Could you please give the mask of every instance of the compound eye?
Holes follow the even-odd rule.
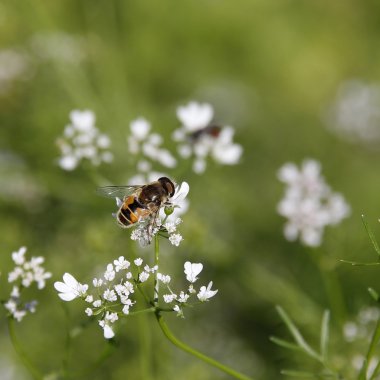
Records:
[[[175,192],[175,188],[173,183],[169,178],[165,177],[162,177],[158,179],[158,180],[166,190],[168,193],[169,197],[173,197],[173,196]]]

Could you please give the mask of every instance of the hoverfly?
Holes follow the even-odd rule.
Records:
[[[97,188],[97,194],[113,198],[122,198],[120,206],[116,214],[116,219],[119,226],[123,228],[128,228],[133,226],[139,222],[147,222],[147,231],[151,241],[152,230],[156,225],[157,217],[162,206],[167,206],[171,205],[170,200],[175,193],[175,186],[172,180],[166,177],[162,177],[155,181],[144,185],[134,186],[108,186]]]

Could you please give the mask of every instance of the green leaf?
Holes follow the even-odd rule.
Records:
[[[307,378],[315,378],[318,376],[314,374],[309,372],[293,370],[281,370],[280,374],[294,377]]]
[[[323,360],[320,355],[309,346],[298,329],[287,314],[286,313],[280,306],[276,306],[277,311],[295,340],[299,347],[307,354],[317,360],[321,362],[323,362]]]
[[[343,260],[341,258],[340,262],[341,262],[352,265],[353,266],[373,266],[380,265],[380,262],[371,262],[369,263],[357,262],[345,260]]]
[[[380,340],[380,319],[378,319],[372,338],[370,344],[367,354],[360,372],[359,379],[360,380],[366,380],[366,374],[368,369],[368,365],[372,358],[377,345]]]
[[[284,348],[292,350],[296,350],[298,351],[303,350],[299,346],[295,344],[281,339],[273,336],[272,335],[269,339],[274,343]]]
[[[372,288],[368,288],[368,291],[369,293],[376,302],[380,302],[379,301],[380,298],[378,293]]]
[[[362,219],[364,226],[371,241],[374,248],[380,259],[380,249],[375,237],[373,233],[366,220],[364,215],[362,215]]]
[[[324,361],[328,360],[327,359],[328,348],[329,336],[329,328],[330,314],[329,310],[325,310],[325,311],[322,318],[321,331],[321,338],[320,345],[321,355]]]

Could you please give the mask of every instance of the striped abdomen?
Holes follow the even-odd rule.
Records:
[[[143,206],[138,200],[136,196],[131,196],[126,198],[120,208],[117,214],[117,220],[119,224],[123,227],[129,227],[131,226],[150,214],[150,211]]]

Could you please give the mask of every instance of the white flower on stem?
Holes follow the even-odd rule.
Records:
[[[369,83],[356,79],[351,79],[342,83],[339,88],[335,99],[323,117],[328,128],[343,138],[357,142],[363,142],[371,145],[378,142],[380,138],[380,132],[379,128],[380,118],[380,86],[378,82]]]
[[[139,276],[139,280],[140,282],[144,282],[148,280],[149,276],[149,273],[144,271],[140,273]]]
[[[183,318],[184,316],[182,308],[178,305],[175,305],[173,308],[174,311],[177,312],[177,316]]]
[[[211,154],[215,161],[222,164],[227,165],[234,165],[238,163],[243,152],[242,146],[233,142],[234,131],[232,127],[226,127],[221,130],[220,135],[216,138],[212,147]]]
[[[199,263],[192,263],[188,261],[184,263],[184,272],[186,276],[187,281],[193,283],[199,278],[197,277],[203,269],[203,264]]]
[[[88,295],[85,299],[85,302],[92,303],[93,301],[93,296],[92,295]]]
[[[165,275],[161,273],[157,273],[157,279],[163,283],[164,284],[169,284],[171,280],[171,277],[169,275]]]
[[[138,258],[134,260],[134,264],[138,267],[142,265],[143,261],[141,258]]]
[[[104,162],[109,163],[113,160],[113,156],[111,152],[107,150],[111,143],[110,138],[106,135],[100,132],[95,126],[95,114],[89,110],[80,111],[76,109],[70,113],[71,124],[67,125],[64,130],[63,136],[57,140],[57,144],[61,152],[61,156],[58,161],[59,166],[64,170],[71,171],[75,169],[83,159],[90,161],[92,165],[96,166]]]
[[[115,273],[112,263],[108,264],[105,272],[104,275],[105,280],[109,281],[113,281],[115,277],[116,273]]]
[[[186,292],[181,291],[178,298],[178,302],[183,303],[187,302],[188,298],[189,300],[190,295],[185,293]]]
[[[280,202],[277,207],[279,214],[287,218],[288,220],[284,228],[284,235],[287,240],[293,241],[300,237],[301,242],[312,247],[318,246],[322,243],[322,239],[324,228],[329,225],[336,225],[344,218],[348,216],[350,212],[350,208],[341,194],[333,193],[321,174],[321,167],[320,163],[314,160],[304,160],[300,171],[294,163],[288,163],[282,166],[278,173],[278,178],[287,185],[284,198]]]
[[[175,246],[179,246],[179,245],[183,239],[183,237],[179,234],[172,234],[169,236],[169,240],[171,244]]]
[[[71,301],[76,298],[85,296],[88,289],[88,285],[79,283],[71,274],[65,273],[63,276],[63,282],[55,282],[54,285],[55,289],[59,292],[58,295],[62,300],[67,301]]]
[[[96,287],[101,287],[103,283],[103,280],[101,279],[94,278],[93,281],[93,286]]]
[[[167,229],[170,234],[175,232],[178,225],[181,221],[180,216],[184,214],[188,210],[189,206],[189,202],[187,198],[190,188],[188,183],[184,181],[175,187],[175,191],[174,195],[170,200],[171,205],[170,208],[172,212],[167,218],[166,225],[169,225]],[[161,208],[160,216],[163,220],[166,217],[165,208]]]
[[[120,270],[124,270],[129,268],[130,264],[130,262],[126,260],[125,259],[123,256],[120,256],[118,260],[114,260],[114,263],[116,272],[119,272]]]
[[[208,299],[214,296],[218,291],[219,290],[212,290],[211,288],[213,284],[212,280],[208,285],[207,288],[204,286],[201,287],[199,292],[197,295],[198,299],[202,302],[208,301]]]
[[[89,317],[93,315],[93,310],[90,308],[86,308],[85,311],[86,315],[89,316]]]
[[[182,123],[182,127],[174,131],[172,135],[173,140],[179,143],[177,150],[179,154],[182,158],[186,159],[194,155],[193,170],[195,173],[200,174],[204,172],[207,164],[206,159],[209,155],[218,163],[226,165],[234,165],[238,163],[243,152],[242,146],[233,142],[234,130],[232,127],[222,127],[211,123],[214,112],[212,106],[208,104],[202,104],[195,102],[191,102],[186,106],[177,107],[177,116]]]
[[[177,295],[172,293],[173,294],[167,294],[163,295],[164,302],[167,303],[172,303],[176,298],[177,300]]]
[[[104,336],[105,339],[110,339],[114,337],[115,335],[113,329],[104,321],[106,320],[100,320],[99,323],[99,325],[103,328]]]
[[[193,132],[203,128],[207,126],[211,121],[213,117],[214,113],[213,107],[207,103],[198,103],[193,101],[184,106],[179,106],[177,109],[177,116],[180,121],[185,129],[189,132]]]
[[[16,265],[20,265],[24,264],[25,260],[25,254],[27,250],[27,248],[25,247],[21,247],[19,250],[12,253],[12,258],[14,262]]]
[[[98,308],[102,305],[102,301],[101,300],[97,300],[93,302],[93,306],[96,308]]]
[[[141,141],[146,139],[148,135],[151,128],[151,124],[144,118],[140,117],[140,118],[133,120],[130,124],[130,128],[132,135],[137,141]]]
[[[113,302],[117,300],[117,296],[114,290],[108,289],[106,289],[103,294],[103,299],[104,299],[110,302]]]

